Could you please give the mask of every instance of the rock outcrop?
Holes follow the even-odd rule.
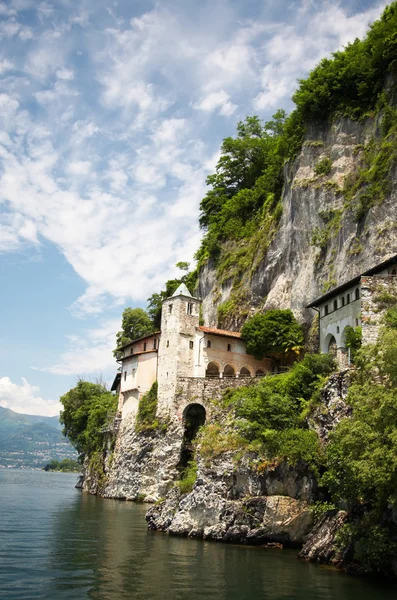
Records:
[[[343,190],[347,178],[360,169],[364,147],[370,140],[379,138],[380,123],[378,118],[359,121],[341,118],[332,124],[309,127],[300,153],[295,160],[285,166],[282,201],[283,211],[279,227],[264,256],[256,257],[257,267],[252,274],[249,269],[238,284],[239,296],[243,295],[253,312],[270,308],[291,308],[302,323],[310,323],[314,315],[304,307],[327,290],[345,282],[353,277],[397,253],[397,231],[395,215],[397,172],[395,168],[390,179],[392,185],[382,202],[377,202],[358,220],[354,203],[348,205]],[[233,291],[232,281],[227,280],[220,286],[214,263],[210,261],[200,272],[199,285],[199,294],[203,301],[203,316],[207,325],[216,325],[218,320],[217,307],[230,298]],[[326,156],[332,163],[330,174],[316,175],[315,165]],[[242,324],[231,311],[221,325],[227,327],[238,327]],[[321,247],[313,243],[314,232],[320,232]]]
[[[190,494],[181,495],[176,487],[167,495],[166,499],[149,510],[147,518],[149,528],[165,531],[171,534],[240,543],[257,544],[277,543],[292,546],[297,546],[303,543],[313,524],[312,514],[309,508],[309,503],[316,493],[316,482],[313,476],[303,464],[293,468],[284,463],[275,468],[268,468],[263,471],[259,470],[255,455],[246,456],[237,466],[231,453],[226,453],[213,460],[209,468],[202,459],[198,461],[198,472],[197,479]]]
[[[346,557],[349,551],[348,547],[341,549],[337,543],[337,533],[346,522],[348,518],[348,513],[344,511],[333,510],[325,513],[311,531],[299,555],[300,559],[339,566],[343,566],[346,560]]]
[[[351,407],[345,403],[351,378],[352,369],[348,368],[340,371],[331,376],[321,391],[321,399],[317,407],[314,408],[308,420],[309,427],[315,431],[323,442],[327,441],[329,432],[344,418],[351,414]]]
[[[178,466],[184,429],[178,421],[171,422],[166,430],[136,431],[134,415],[130,414],[123,421],[117,436],[114,450],[106,453],[103,466],[103,483],[98,477],[94,468],[87,468],[83,489],[93,494],[98,493],[103,497],[154,502],[164,497],[179,476]]]

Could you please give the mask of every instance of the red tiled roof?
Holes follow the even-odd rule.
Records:
[[[216,328],[212,328],[204,326],[199,326],[198,328],[199,330],[209,334],[235,338],[241,338],[241,334],[240,333],[231,331],[218,329]]]

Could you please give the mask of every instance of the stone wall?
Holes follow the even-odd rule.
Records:
[[[393,306],[397,306],[397,277],[390,275],[376,276],[365,276],[361,278],[361,319],[363,338],[363,344],[376,342],[384,315],[389,308]]]
[[[206,409],[208,418],[211,408],[211,400],[220,400],[226,390],[231,388],[235,389],[240,387],[252,385],[258,382],[262,378],[258,377],[236,378],[210,378],[178,377],[174,403],[175,401],[175,410],[179,419],[182,419],[183,411],[188,404],[195,403],[202,404]]]

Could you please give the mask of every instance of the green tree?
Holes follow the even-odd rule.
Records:
[[[359,326],[355,328],[351,327],[352,326],[347,326],[345,330],[345,339],[346,347],[350,349],[350,357],[352,362],[354,362],[357,351],[361,348],[362,342],[362,328]]]
[[[270,310],[263,314],[257,314],[246,321],[241,331],[242,337],[245,340],[248,353],[253,355],[256,359],[260,360],[265,356],[280,357],[292,351],[298,355],[303,347],[303,333],[302,328],[296,320],[291,310],[278,310]]]
[[[100,430],[116,412],[117,404],[117,397],[110,393],[103,384],[79,380],[77,385],[60,398],[60,402],[64,405],[60,417],[60,422],[64,425],[63,434],[67,436],[76,449],[82,459],[86,454],[90,454],[102,448],[103,438]]]
[[[154,325],[148,313],[144,310],[140,308],[126,308],[122,314],[122,319],[121,330],[116,335],[116,342],[117,346],[113,353],[116,358],[120,358],[122,355],[119,348],[130,342],[153,332],[154,330]]]
[[[373,109],[382,93],[387,75],[395,69],[397,62],[397,3],[393,2],[390,6],[386,8],[381,18],[371,26],[366,37],[362,40],[357,39],[342,50],[334,53],[330,59],[323,59],[311,72],[308,78],[299,82],[299,87],[293,97],[294,102],[305,121],[327,119],[335,113],[339,113],[354,117],[359,117]]]

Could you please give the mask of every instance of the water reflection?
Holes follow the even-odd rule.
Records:
[[[147,531],[144,516],[146,509],[144,505],[99,499],[73,489],[74,478],[60,474],[26,473],[16,475],[0,473],[0,598],[24,600],[43,598],[52,600],[75,599],[115,600],[126,598],[137,600],[250,600],[255,599],[280,600],[395,600],[395,585],[385,586],[345,575],[333,570],[299,562],[294,551],[267,550],[183,539]]]
[[[52,554],[52,568],[59,573],[53,583],[58,592],[66,591],[71,599],[74,591],[84,588],[89,598],[102,599],[133,598],[137,600],[153,600],[169,598],[176,600],[191,600],[213,598],[219,600],[242,600],[256,598],[274,600],[319,600],[358,600],[388,599],[394,597],[392,590],[381,591],[377,585],[364,580],[346,576],[336,571],[297,561],[295,552],[243,547],[182,539],[147,531],[144,519],[145,506],[113,501],[105,501],[84,494],[54,519],[52,539],[54,546]]]

